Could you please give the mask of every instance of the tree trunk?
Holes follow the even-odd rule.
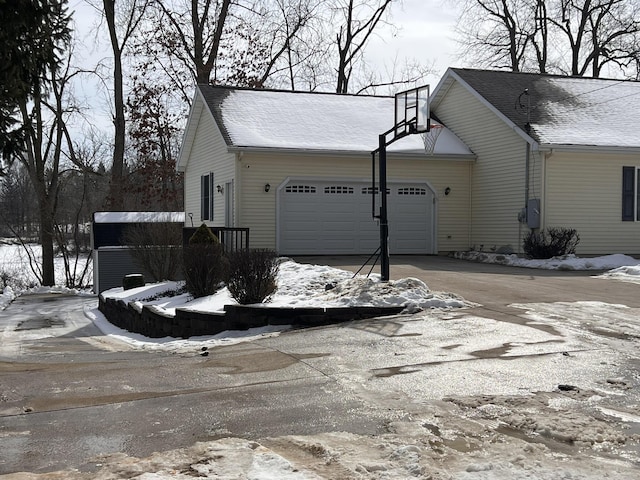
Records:
[[[40,207],[40,237],[42,252],[42,286],[51,286],[55,285],[54,250],[54,234],[53,215],[49,199],[45,199],[43,204]]]
[[[122,65],[122,49],[119,42],[116,30],[115,5],[115,0],[103,0],[104,11],[112,46],[114,66],[114,146],[109,197],[109,208],[115,211],[124,209],[124,193],[123,189],[124,179],[124,162],[125,140],[126,130],[124,108],[123,78]]]

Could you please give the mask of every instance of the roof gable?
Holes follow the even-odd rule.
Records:
[[[463,69],[449,69],[434,92],[431,106],[438,104],[445,95],[452,81],[460,82],[505,121],[519,128],[521,134],[526,135],[526,123],[531,125],[530,137],[543,146],[591,147],[631,149],[640,148],[640,136],[637,132],[637,126],[640,122],[640,82],[533,74],[498,71]],[[529,95],[523,95],[526,89]]]
[[[267,90],[258,90],[199,85],[198,89],[215,120],[229,149],[282,149],[303,151],[368,153],[377,148],[379,135],[394,126],[394,97],[381,97]],[[435,155],[472,155],[471,151],[451,132],[444,128],[436,144]],[[424,144],[420,135],[410,135],[389,146],[389,152],[425,154]]]

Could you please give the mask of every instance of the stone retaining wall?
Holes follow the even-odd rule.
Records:
[[[145,305],[140,309],[133,302],[129,303],[99,295],[99,309],[111,323],[123,329],[153,338],[173,337],[178,338],[188,338],[193,336],[212,335],[228,330],[242,330],[270,325],[289,325],[307,327],[333,324],[347,321],[399,314],[405,307],[335,307],[325,308],[303,307],[299,308],[285,307],[226,305],[224,313],[204,313],[178,308],[173,316],[152,305]]]

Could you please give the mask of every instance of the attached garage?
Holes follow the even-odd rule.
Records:
[[[278,236],[278,252],[287,255],[316,254],[371,254],[379,247],[379,224],[372,216],[372,188],[370,182],[361,181],[303,180],[288,179],[279,187],[277,200],[278,208],[277,228]],[[389,247],[392,254],[436,254],[435,236],[436,232],[435,195],[431,188],[424,183],[388,182]]]
[[[393,97],[384,97],[244,89],[199,84],[192,106],[178,165],[185,174],[185,209],[187,225],[203,222],[212,227],[224,226],[249,229],[250,247],[274,249],[281,255],[371,255],[380,245],[380,226],[372,216],[372,180],[376,160],[371,153],[379,147],[379,136],[394,124],[395,105]],[[475,156],[453,132],[433,118],[431,125],[438,134],[432,150],[426,150],[426,135],[407,135],[387,147],[387,189],[390,253],[424,255],[470,248],[470,180]]]

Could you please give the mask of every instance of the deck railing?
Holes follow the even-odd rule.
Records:
[[[224,247],[225,251],[229,252],[246,249],[249,249],[249,228],[223,227],[217,227],[209,227],[218,238]],[[198,229],[194,227],[183,227],[183,245],[187,245],[191,237],[195,232]]]

